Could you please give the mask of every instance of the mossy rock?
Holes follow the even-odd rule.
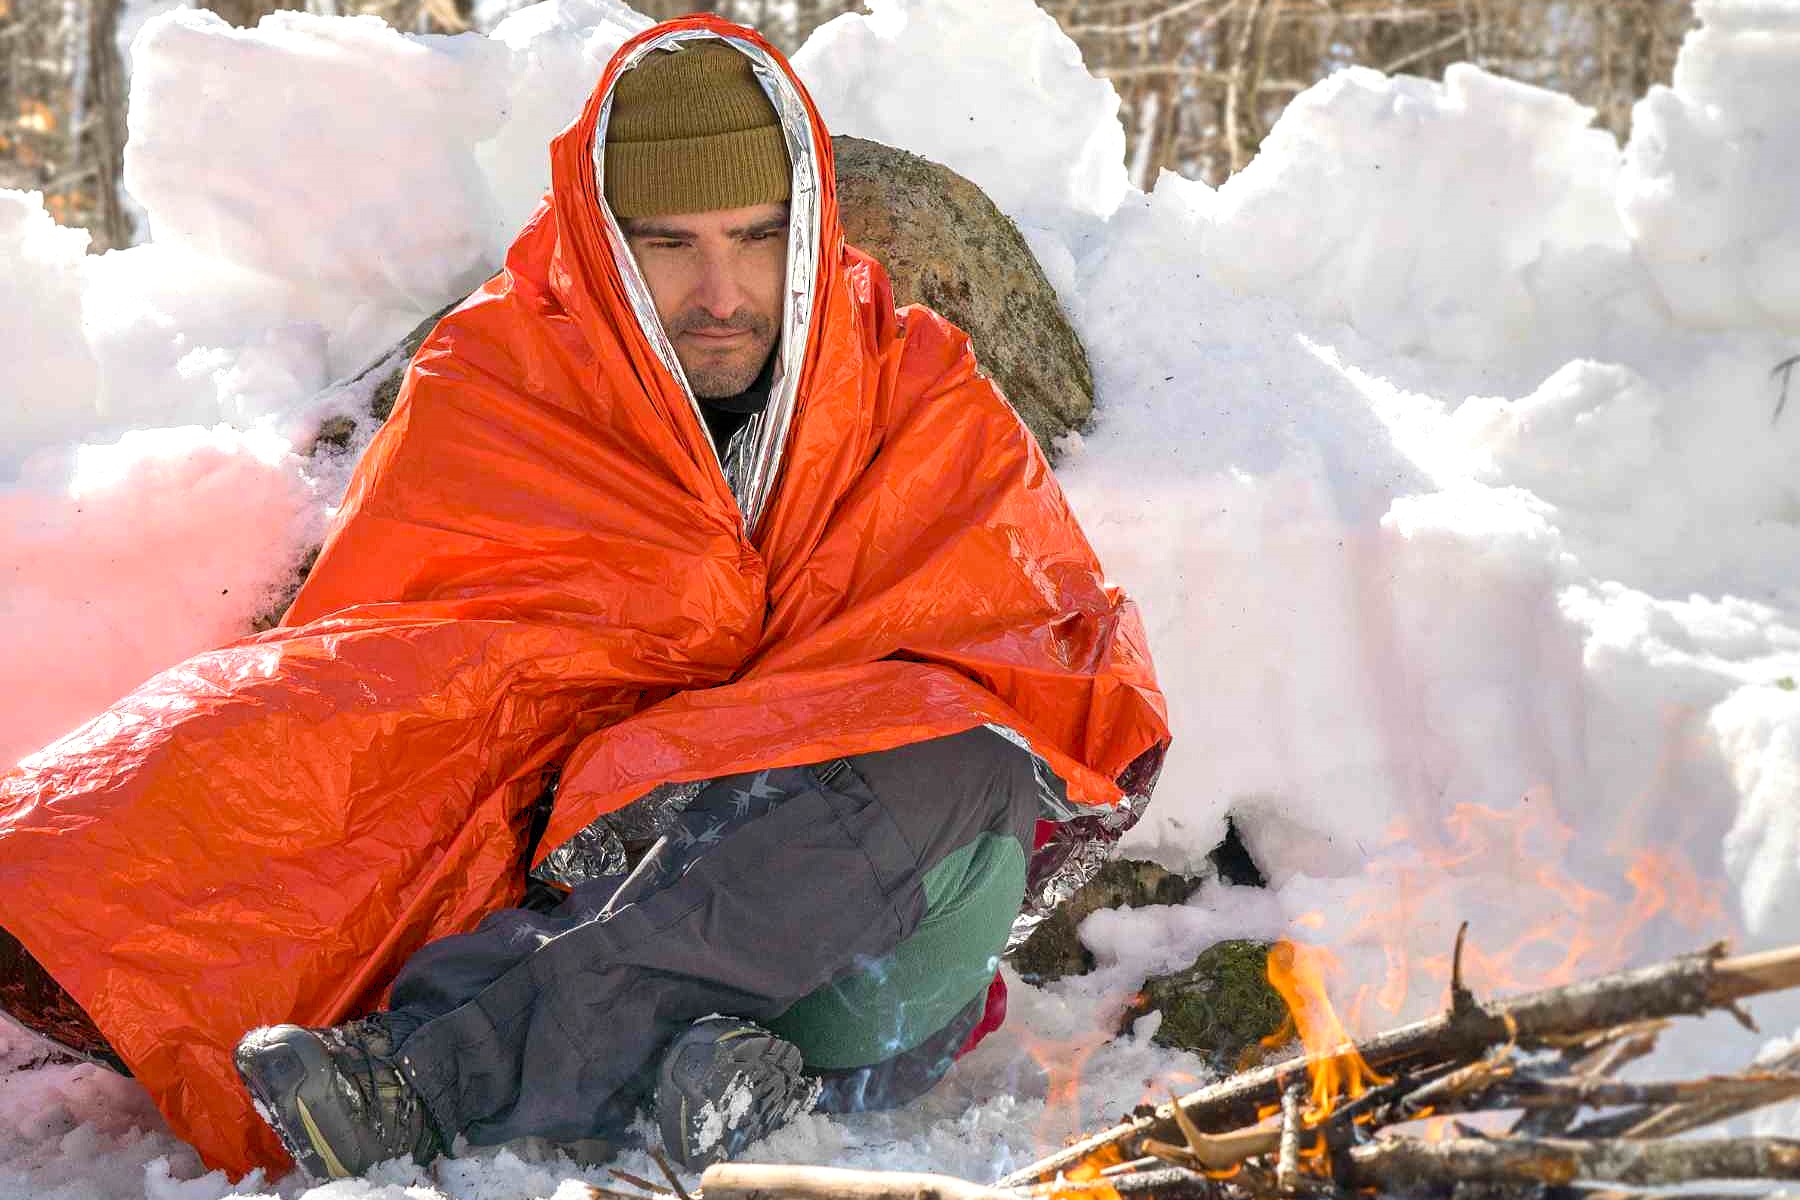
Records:
[[[936,162],[872,141],[839,135],[833,141],[840,214],[847,241],[877,257],[889,274],[897,304],[923,303],[968,333],[980,362],[1054,463],[1058,438],[1089,423],[1095,399],[1089,359],[1053,288],[1020,231],[975,184]]]
[[[1152,1039],[1156,1044],[1200,1053],[1223,1073],[1258,1065],[1269,1052],[1260,1043],[1280,1031],[1288,1018],[1286,1006],[1267,978],[1266,963],[1272,943],[1250,940],[1227,940],[1208,947],[1187,969],[1148,979],[1121,1022],[1121,1033],[1151,1011],[1160,1011],[1163,1019]]]
[[[1171,873],[1155,863],[1124,859],[1106,861],[1092,879],[1048,916],[1008,960],[1026,982],[1037,984],[1093,970],[1094,956],[1081,944],[1076,927],[1090,914],[1103,908],[1183,904],[1201,884],[1198,878]]]

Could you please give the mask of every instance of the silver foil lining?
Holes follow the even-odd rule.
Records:
[[[1019,915],[1013,922],[1003,954],[1018,948],[1051,912],[1082,888],[1111,856],[1119,836],[1136,822],[1149,798],[1126,796],[1116,805],[1103,810],[1086,809],[1086,815],[1059,823],[1050,843],[1038,851],[1062,855],[1053,868],[1041,878],[1031,880]]]
[[[808,110],[797,88],[769,54],[747,41],[702,30],[674,30],[641,45],[623,62],[620,74],[637,66],[648,55],[696,39],[720,40],[745,54],[779,118],[792,163],[786,292],[781,337],[770,400],[750,454],[733,455],[729,470],[714,448],[713,454],[742,515],[746,538],[754,538],[774,488],[796,405],[797,391],[810,329],[821,238],[820,167]],[[704,432],[703,416],[619,224],[604,199],[605,137],[614,96],[610,92],[603,100],[591,149],[601,213],[609,232],[612,251],[635,316],[659,358],[680,383]]]
[[[595,820],[550,852],[529,874],[538,881],[570,890],[592,880],[625,874],[629,865],[624,843],[602,817]]]
[[[537,880],[572,890],[583,883],[600,878],[625,875],[632,865],[629,847],[650,844],[673,828],[676,820],[706,785],[705,780],[661,784],[635,801],[611,813],[602,815],[548,854],[530,874]]]

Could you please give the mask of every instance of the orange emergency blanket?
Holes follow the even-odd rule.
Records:
[[[510,249],[504,270],[439,325],[413,362],[395,412],[363,458],[324,552],[282,626],[166,670],[92,721],[0,777],[0,919],[88,1011],[181,1136],[231,1173],[287,1162],[234,1076],[229,1052],[246,1029],[278,1020],[327,1025],[377,1005],[397,967],[425,940],[466,930],[522,893],[525,816],[550,767],[563,769],[556,809],[538,854],[657,784],[879,749],[997,721],[1023,734],[1086,804],[1116,801],[1115,776],[1169,734],[1133,606],[1107,582],[1031,436],[980,372],[966,337],[922,308],[896,313],[884,271],[841,240],[827,132],[807,100],[821,191],[819,255],[797,404],[777,483],[758,527],[747,531],[683,385],[659,360],[626,297],[595,182],[591,145],[621,59],[616,57],[578,120],[553,142],[553,190]],[[620,52],[674,29],[713,31],[775,53],[749,31],[713,18],[690,18],[646,32]]]

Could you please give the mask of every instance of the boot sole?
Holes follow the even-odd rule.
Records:
[[[735,1155],[782,1126],[806,1108],[819,1089],[817,1082],[804,1076],[801,1053],[794,1045],[768,1032],[750,1027],[723,1035],[711,1046],[712,1060],[701,1079],[686,1086],[675,1078],[676,1053],[667,1053],[659,1069],[656,1099],[657,1121],[665,1149],[682,1168],[694,1171]]]

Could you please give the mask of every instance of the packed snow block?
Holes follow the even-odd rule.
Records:
[[[35,450],[59,443],[95,420],[93,401],[99,372],[82,330],[82,291],[89,236],[86,231],[59,226],[45,209],[41,193],[0,189],[0,288],[8,295],[31,300],[0,305],[0,343],[7,347],[7,380],[9,400],[1,417],[6,436],[0,444],[0,486],[14,481],[24,460]]]
[[[1708,329],[1764,324],[1790,332],[1800,330],[1800,157],[1793,152],[1800,133],[1800,10],[1790,4],[1714,0],[1696,7],[1702,24],[1683,44],[1670,87],[1655,87],[1636,105],[1619,191],[1619,208],[1638,254],[1647,265],[1667,306],[1680,322]]]
[[[847,13],[818,27],[791,60],[832,131],[906,149],[947,166],[978,185],[1004,212],[1030,227],[1061,228],[1073,214],[1104,219],[1131,193],[1119,96],[1112,82],[1089,74],[1077,45],[1050,14],[1030,0],[870,0],[867,14]]]
[[[1629,245],[1614,202],[1621,153],[1611,133],[1591,127],[1592,111],[1566,96],[1460,64],[1446,70],[1442,83],[1355,67],[1340,71],[1296,98],[1286,109],[1250,164],[1219,188],[1204,242],[1209,265],[1221,281],[1253,294],[1293,296],[1311,315],[1344,322],[1394,350],[1479,362],[1517,355],[1520,346],[1554,334],[1538,292],[1540,276],[1582,265],[1596,294],[1630,293]]]
[[[878,258],[890,274],[898,304],[924,303],[970,334],[979,360],[1054,462],[1056,439],[1087,424],[1093,409],[1093,378],[1087,355],[1036,258],[1014,225],[975,184],[936,162],[876,142],[841,136],[833,139],[840,204],[847,240]]]
[[[482,279],[496,203],[473,149],[499,131],[506,115],[511,51],[486,37],[408,37],[374,16],[330,17],[286,10],[265,16],[254,29],[237,29],[210,11],[182,9],[148,21],[134,44],[130,136],[124,155],[125,185],[145,210],[154,237],[283,281],[301,293],[338,304],[346,330],[369,313],[433,307]]]

